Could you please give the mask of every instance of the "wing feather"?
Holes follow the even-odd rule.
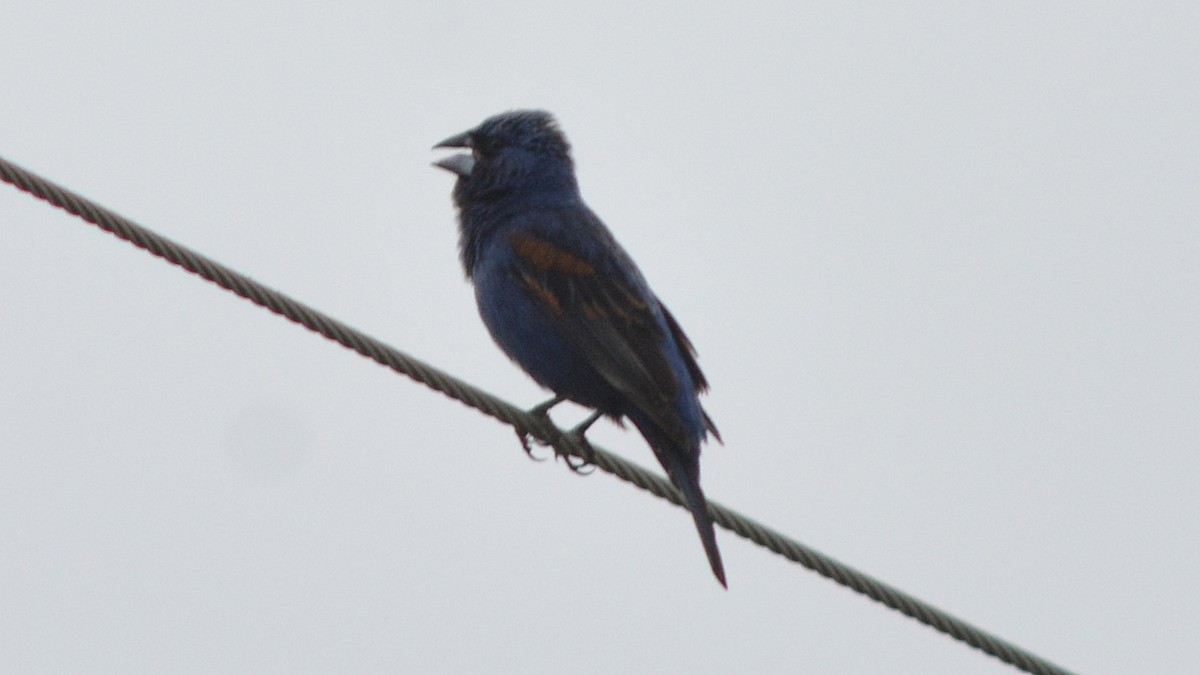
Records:
[[[518,277],[555,319],[566,338],[606,381],[667,430],[674,431],[680,422],[671,413],[671,407],[679,392],[679,385],[663,348],[664,331],[653,310],[657,302],[629,280],[598,272],[597,265],[580,254],[526,232],[510,234],[509,240],[518,261]],[[673,319],[667,320],[673,339],[683,336]],[[686,355],[689,372],[695,368],[693,357]]]

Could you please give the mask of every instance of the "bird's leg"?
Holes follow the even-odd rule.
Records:
[[[596,410],[567,433],[583,447],[585,457],[581,458],[575,458],[562,454],[564,460],[572,472],[585,474],[592,471],[584,471],[589,467],[594,468],[594,450],[586,437],[586,431],[604,414]]]
[[[576,473],[591,473],[585,469],[594,465],[590,458],[594,456],[594,451],[584,434],[604,413],[596,411],[566,433],[572,437],[583,447],[585,458],[575,458],[563,452],[558,448],[554,448],[555,455],[562,457],[570,470]],[[530,409],[528,413],[533,416],[540,417],[552,424],[547,411],[567,399],[562,396],[556,396]],[[518,428],[516,432],[524,450],[528,456],[536,461],[543,461],[534,456],[529,441],[529,435]]]
[[[541,418],[549,423],[552,423],[547,412],[552,408],[565,400],[563,396],[556,396],[542,403],[535,406],[527,411],[529,415]],[[529,434],[517,427],[516,432],[523,449],[528,456],[535,461],[543,461],[535,457],[530,446]]]
[[[541,417],[547,417],[549,410],[566,400],[564,396],[557,395],[552,398],[532,408],[527,412],[531,415]]]
[[[603,414],[601,411],[597,410],[592,413],[589,417],[571,429],[571,433],[582,440],[586,432]]]

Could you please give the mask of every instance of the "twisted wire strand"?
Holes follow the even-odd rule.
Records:
[[[596,446],[587,447],[543,417],[532,414],[448,374],[188,248],[139,225],[0,156],[0,179],[147,251],[414,380],[512,426],[523,439],[528,435],[554,448],[557,453],[588,461],[602,470],[686,509],[681,493],[665,479]],[[1067,670],[783,535],[710,499],[707,510],[715,523],[761,546],[1028,673],[1040,675],[1071,675]]]

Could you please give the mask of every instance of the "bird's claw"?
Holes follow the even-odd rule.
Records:
[[[578,457],[559,451],[556,447],[556,456],[562,457],[568,468],[571,472],[581,475],[587,475],[591,473],[595,470],[595,466],[594,462],[595,452],[590,443],[582,433],[573,430],[567,435],[573,438],[579,443],[583,450],[584,457]]]
[[[522,447],[525,453],[531,460],[539,462],[544,461],[544,458],[540,458],[535,455],[531,446],[530,441],[532,437],[530,433],[521,428],[516,428],[515,432]],[[539,444],[545,444],[535,438],[533,440]]]
[[[586,457],[581,458],[564,451],[556,444],[548,443],[537,438],[525,431],[518,429],[516,434],[526,455],[533,461],[541,462],[546,460],[535,455],[532,444],[551,447],[556,458],[561,458],[573,473],[584,475],[591,473],[590,467],[594,470],[594,463],[592,459],[594,451],[587,439],[581,434],[577,434],[573,431],[563,435],[559,438],[573,437],[582,447]]]
[[[562,396],[556,396],[526,411],[528,415],[539,418],[552,427],[553,423],[548,414],[549,410],[564,400]],[[545,461],[535,456],[531,447],[530,442],[532,436],[530,432],[522,427],[516,427],[515,432],[523,449],[529,458],[535,461]],[[547,444],[533,437],[533,441],[541,445]]]
[[[595,451],[586,437],[586,432],[603,414],[596,410],[586,419],[571,429],[566,435],[578,442],[583,451],[583,457],[577,457],[556,451],[558,455],[562,457],[572,472],[583,475],[591,473],[595,467],[594,461]]]
[[[556,444],[547,443],[532,436],[527,430],[520,428],[515,430],[524,451],[530,459],[541,462],[545,459],[535,456],[530,441],[542,446],[551,445],[556,458],[562,458],[569,470],[576,474],[585,475],[591,473],[595,466],[593,460],[595,452],[585,435],[586,430],[601,416],[601,412],[595,412],[582,422],[571,429],[564,437],[571,437],[582,446],[584,457],[577,457],[564,451]],[[557,396],[527,411],[530,415],[542,418],[552,425],[548,412],[552,408],[566,399]]]

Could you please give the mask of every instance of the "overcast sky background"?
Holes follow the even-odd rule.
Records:
[[[546,396],[491,344],[457,260],[450,174],[430,168],[432,144],[507,108],[540,107],[556,112],[574,147],[583,194],[621,240],[694,340],[714,390],[705,402],[727,443],[705,448],[702,479],[710,497],[1064,666],[1086,673],[1192,673],[1200,656],[1200,35],[1200,4],[1115,2],[650,4],[336,2],[212,2],[8,3],[0,21],[0,154],[394,345],[523,406]],[[713,581],[688,514],[604,474],[576,478],[559,463],[527,461],[510,429],[272,315],[5,185],[0,215],[0,672],[1011,673],[1015,670],[719,529],[731,588]],[[603,422],[591,434],[596,443],[658,470],[641,437]],[[565,405],[556,419],[570,425],[585,413]]]

